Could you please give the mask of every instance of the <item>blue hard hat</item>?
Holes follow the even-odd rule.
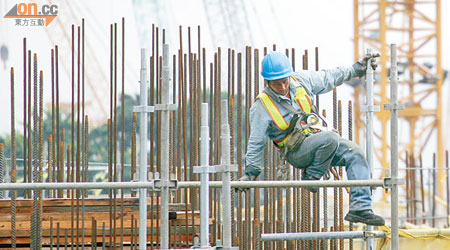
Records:
[[[265,80],[276,80],[285,78],[289,77],[293,74],[293,70],[291,65],[287,56],[280,52],[271,52],[265,56],[262,62],[262,75]]]

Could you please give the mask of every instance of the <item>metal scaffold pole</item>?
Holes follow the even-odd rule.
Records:
[[[169,183],[169,140],[170,142],[169,133],[170,126],[169,123],[169,114],[170,110],[166,108],[161,110],[161,160],[162,158],[161,167],[161,177],[162,183]],[[169,185],[163,185],[161,189],[161,249],[168,249],[169,247]],[[161,93],[162,91],[161,102],[162,105],[169,105],[169,89],[170,85],[169,72],[169,48],[168,44],[163,44],[163,55],[162,76]]]
[[[391,164],[392,178],[397,179],[398,175],[398,151],[398,112],[396,109],[392,109],[391,114]],[[394,184],[392,188],[391,211],[391,215],[392,219],[391,223],[392,231],[392,250],[397,250],[399,242],[398,227],[398,186]],[[391,104],[393,105],[397,104],[397,88],[398,84],[397,79],[397,56],[396,45],[392,43],[391,48],[391,87],[390,91],[391,97]]]
[[[73,190],[84,189],[153,189],[157,190],[163,185],[159,180],[153,181],[125,182],[82,182],[72,183],[68,182],[54,183],[0,183],[0,190],[18,190],[49,189],[75,189]],[[392,185],[392,181],[389,177],[382,180],[335,180],[325,182],[321,181],[274,181],[270,180],[266,181],[231,181],[230,184],[231,188],[280,188],[333,187],[349,187],[364,186],[390,188]],[[176,182],[169,181],[169,188],[200,188],[201,185],[199,181],[184,181]],[[209,181],[209,188],[222,188],[223,184],[222,181]],[[397,185],[401,185],[404,184],[404,179],[397,180]],[[235,164],[231,165],[233,170],[236,169]]]
[[[200,197],[200,212],[201,220],[200,227],[200,241],[201,247],[205,247],[209,246],[209,171],[202,171],[200,174],[201,178]],[[209,168],[208,164],[209,162],[209,138],[208,115],[208,103],[202,103],[201,110],[201,114],[202,118],[201,123],[201,144],[200,161],[201,167],[205,168]]]
[[[261,241],[280,241],[301,240],[311,240],[334,239],[354,239],[359,238],[363,239],[372,238],[386,238],[386,232],[382,231],[345,231],[341,232],[317,232],[295,233],[286,233],[264,234],[261,235]]]
[[[228,105],[226,100],[222,100],[221,134],[222,146],[221,165],[209,166],[209,147],[208,106],[207,102],[202,104],[201,138],[201,149],[200,166],[194,166],[194,173],[200,173],[201,178],[200,185],[200,213],[201,219],[200,227],[201,239],[200,246],[203,248],[210,248],[209,239],[209,190],[210,186],[209,175],[211,173],[222,173],[222,181],[217,181],[212,183],[219,184],[222,189],[222,200],[223,241],[223,245],[218,247],[229,250],[238,248],[232,248],[232,239],[231,226],[232,222],[231,209],[231,171],[237,171],[237,165],[232,165],[230,159],[230,131],[228,121]],[[187,184],[187,182],[180,182],[181,185]]]
[[[373,150],[373,137],[374,133],[373,126],[373,112],[379,111],[378,106],[374,106],[374,99],[373,97],[374,93],[373,89],[374,81],[374,71],[371,66],[371,60],[374,60],[370,58],[367,62],[366,79],[366,110],[365,108],[366,114],[366,155],[367,161],[369,165],[370,171],[370,177],[372,177],[373,168],[374,163]],[[371,51],[369,48],[367,51],[367,55],[371,55]]]
[[[374,93],[373,89],[374,81],[374,71],[372,67],[372,62],[373,58],[371,58],[367,61],[366,80],[366,105],[365,109],[366,113],[366,156],[370,171],[370,178],[372,178],[374,163],[374,153],[373,151],[374,147],[373,142],[374,144],[374,139],[373,134],[374,136],[373,124],[374,112],[379,112],[379,106],[375,106],[373,97]],[[373,250],[373,243],[372,239],[368,238],[367,241],[367,250]],[[371,49],[367,49],[367,55],[371,55],[372,53]],[[368,230],[373,230],[373,226],[367,226]]]
[[[141,112],[140,119],[140,148],[139,181],[142,182],[147,182],[147,116],[148,116],[147,112]],[[147,189],[141,188],[139,191],[139,250],[146,250],[147,240]],[[140,106],[147,106],[147,88],[148,90],[146,75],[147,77],[146,54],[145,49],[141,49],[141,54],[140,89]]]
[[[232,247],[232,223],[231,190],[231,171],[237,171],[236,166],[231,166],[230,153],[230,127],[228,121],[228,101],[223,99],[222,104],[222,115],[221,119],[222,123],[221,128],[222,152],[222,167],[223,165],[222,180],[223,183],[222,188],[223,220],[223,248],[228,250],[231,249],[239,249]]]
[[[385,104],[384,108],[391,111],[390,122],[391,120],[391,177],[393,181],[392,189],[391,194],[391,228],[392,232],[391,247],[392,250],[398,250],[399,244],[398,217],[398,184],[396,181],[398,178],[398,110],[404,109],[404,105],[397,103],[398,99],[398,81],[397,58],[397,49],[395,44],[391,44],[391,58],[390,79],[391,83],[390,90],[390,96],[391,104]]]

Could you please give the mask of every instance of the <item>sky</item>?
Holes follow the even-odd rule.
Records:
[[[58,6],[59,12],[55,20],[47,27],[16,27],[13,19],[0,18],[0,45],[5,44],[9,50],[9,59],[6,64],[0,63],[0,104],[5,108],[0,125],[0,134],[8,133],[10,128],[9,100],[9,67],[16,67],[16,80],[21,87],[22,77],[22,41],[25,36],[28,40],[28,48],[37,53],[39,58],[39,68],[44,69],[44,81],[50,83],[50,50],[55,44],[59,45],[61,64],[70,65],[70,45],[66,42],[70,34],[71,24],[81,25],[80,19],[84,16],[86,24],[86,40],[90,49],[87,53],[91,56],[86,63],[92,79],[87,94],[87,102],[92,108],[88,110],[88,114],[102,117],[103,111],[95,104],[107,100],[107,88],[108,82],[100,80],[100,72],[109,72],[109,29],[111,23],[118,22],[118,35],[121,34],[121,18],[125,16],[126,28],[126,93],[137,93],[139,89],[138,81],[141,45],[138,36],[138,31],[144,27],[151,28],[152,23],[163,25],[166,30],[172,47],[178,48],[178,32],[179,26],[196,28],[200,24],[202,31],[202,42],[211,56],[213,49],[208,27],[208,20],[202,0],[183,0],[149,1],[154,3],[158,2],[158,6],[150,4],[140,10],[146,21],[136,20],[136,12],[132,5],[133,1],[80,0],[76,1],[50,1]],[[252,32],[254,47],[260,48],[277,44],[283,48],[296,48],[299,52],[306,49],[313,53],[315,46],[319,48],[320,68],[332,68],[340,66],[349,66],[354,63],[353,46],[353,0],[322,0],[318,1],[302,0],[255,0],[241,1],[222,1],[223,5],[236,2],[239,8],[245,8],[248,14],[248,22]],[[449,47],[450,41],[450,17],[446,14],[450,8],[450,1],[442,1],[442,57],[444,69],[450,69]],[[62,86],[61,100],[70,101],[70,74],[70,68],[61,68],[60,79]],[[449,111],[447,98],[450,93],[447,82],[443,90],[444,108],[444,124],[449,125]],[[21,106],[23,93],[20,87],[16,89],[16,107],[17,127],[21,122]],[[351,87],[344,86],[338,89],[338,94],[343,103],[353,99]],[[18,2],[14,0],[2,0],[0,4],[2,16]],[[325,107],[330,107],[330,94],[320,99]],[[47,103],[50,99],[50,88],[47,87],[44,95]],[[98,70],[94,65],[101,65],[103,71]],[[49,1],[36,1],[41,5]],[[237,16],[239,11],[231,12]],[[444,130],[448,139],[449,134]],[[119,46],[118,53],[122,53]]]

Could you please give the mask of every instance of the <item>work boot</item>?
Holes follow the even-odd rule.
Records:
[[[385,225],[385,221],[381,216],[375,215],[371,209],[366,209],[368,210],[354,211],[349,211],[345,217],[344,219],[347,221],[355,223],[363,223],[369,225],[377,226],[381,226]]]
[[[314,180],[320,180],[316,178],[305,173],[307,172],[303,171],[302,174],[301,179],[305,181]],[[306,189],[313,193],[317,193],[319,189],[318,187],[306,187]]]

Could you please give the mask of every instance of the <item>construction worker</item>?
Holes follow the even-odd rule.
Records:
[[[349,67],[317,71],[304,71],[294,72],[288,58],[280,52],[271,52],[265,56],[262,62],[262,75],[266,86],[256,99],[250,110],[250,122],[251,130],[247,149],[245,174],[238,180],[243,181],[255,180],[261,174],[263,154],[267,139],[270,138],[279,149],[282,161],[286,161],[293,166],[302,170],[302,180],[320,180],[327,172],[331,166],[345,166],[348,180],[367,180],[370,176],[369,166],[360,147],[333,131],[326,131],[318,126],[323,122],[313,103],[314,95],[322,94],[329,91],[354,77],[364,77],[369,59],[376,56],[369,56]],[[373,213],[370,187],[351,187],[351,198],[349,211],[345,217],[347,221],[364,223],[370,225],[385,225],[383,218]],[[278,172],[286,173],[288,168],[281,162]],[[317,192],[319,188],[309,187],[310,192]],[[375,60],[370,60],[372,68],[376,67]]]

